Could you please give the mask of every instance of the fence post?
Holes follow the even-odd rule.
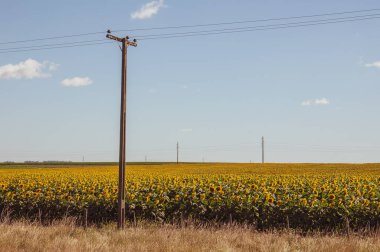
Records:
[[[180,218],[180,223],[182,229],[184,227],[184,223],[183,214],[181,211]]]
[[[38,217],[40,225],[42,225],[42,213],[40,207],[38,210]]]
[[[87,229],[88,221],[88,210],[89,209],[85,208],[84,213],[84,228]]]
[[[135,211],[133,211],[133,226],[136,227],[137,227],[137,221]]]
[[[289,217],[287,214],[286,219],[286,226],[289,231],[290,227]]]

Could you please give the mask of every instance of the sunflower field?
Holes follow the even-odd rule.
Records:
[[[156,164],[138,165],[126,165],[126,214],[129,221],[138,220],[171,223],[184,219],[202,223],[225,223],[232,222],[252,225],[261,230],[276,228],[296,228],[304,230],[335,230],[349,227],[353,230],[359,230],[363,228],[377,228],[380,223],[380,164],[353,165],[349,164],[171,164]],[[116,220],[118,168],[116,165],[78,165],[59,165],[6,165],[0,166],[0,207],[1,215],[13,218],[39,219],[44,222],[69,216],[82,220],[85,212],[89,223],[104,223]]]

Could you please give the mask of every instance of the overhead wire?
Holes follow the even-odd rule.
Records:
[[[317,22],[305,24],[299,24],[289,25],[283,24],[273,25],[272,27],[258,28],[240,28],[218,31],[210,31],[194,32],[190,32],[182,34],[177,34],[161,36],[157,35],[147,37],[137,36],[135,38],[140,41],[145,40],[167,39],[172,38],[190,37],[195,36],[204,36],[222,34],[237,33],[246,32],[259,31],[272,30],[285,29],[299,27],[303,27],[320,25],[338,23],[352,22],[357,21],[373,19],[380,19],[380,16],[375,17],[365,18],[345,20],[335,21],[331,21]]]
[[[191,28],[200,27],[211,26],[230,25],[246,23],[252,23],[261,22],[276,21],[307,18],[318,17],[326,16],[339,15],[340,15],[356,13],[364,12],[379,11],[380,9],[380,8],[376,8],[374,9],[370,9],[353,11],[339,12],[329,13],[310,15],[287,17],[274,18],[262,19],[251,20],[239,21],[226,22],[214,23],[202,24],[190,25],[170,26],[156,27],[146,28],[124,29],[120,30],[116,30],[113,32],[140,31],[152,30],[173,29]]]
[[[114,42],[110,41],[105,41],[103,42],[89,43],[79,44],[68,46],[61,46],[45,47],[41,48],[27,49],[14,50],[8,51],[0,51],[0,54],[10,53],[19,52],[39,51],[42,50],[56,49],[63,48],[79,47],[84,46],[96,45],[105,44],[111,44]]]
[[[267,30],[282,29],[287,29],[289,28],[300,27],[322,25],[326,24],[350,22],[365,20],[376,19],[380,19],[380,14],[370,14],[372,15],[367,15],[335,18],[329,19],[312,20],[297,22],[263,25],[257,26],[228,28],[197,31],[171,33],[157,34],[135,36],[133,37],[139,40],[146,40],[161,39],[176,38],[194,36],[202,36],[222,34],[247,32]],[[53,49],[72,47],[104,44],[113,43],[109,41],[97,40],[87,40],[85,41],[80,41],[64,43],[37,45],[26,47],[0,48],[0,54],[9,53],[20,52],[35,51]]]
[[[197,33],[218,32],[238,30],[249,30],[264,28],[270,28],[272,27],[298,25],[296,26],[303,24],[322,24],[325,22],[342,21],[340,22],[349,21],[353,21],[369,19],[375,19],[380,18],[380,13],[376,13],[378,14],[374,14],[358,16],[345,17],[325,19],[313,20],[302,21],[286,23],[272,24],[255,26],[237,27],[218,29],[195,31],[182,32],[174,33],[164,33],[149,35],[142,35],[132,36],[135,38],[141,40],[147,37],[166,36],[190,34]]]
[[[98,40],[88,40],[84,41],[68,42],[51,44],[47,44],[30,46],[17,47],[7,48],[0,48],[0,51],[5,50],[10,50],[27,49],[40,48],[56,46],[66,45],[66,46],[70,45],[81,44],[89,43],[104,42],[104,39],[100,39]]]
[[[259,22],[278,21],[285,20],[298,19],[318,17],[326,16],[341,15],[357,13],[369,12],[380,11],[380,8],[374,8],[370,9],[366,9],[350,11],[339,12],[321,13],[323,14],[306,15],[286,17],[274,18],[260,19],[239,21],[225,22],[214,23],[202,24],[189,25],[169,26],[152,27],[144,28],[121,29],[117,29],[112,32],[119,32],[144,31],[155,30],[176,29],[191,28],[212,26],[231,25],[235,24],[252,23]],[[96,32],[81,33],[77,34],[54,36],[38,38],[23,40],[19,40],[0,42],[0,45],[7,44],[23,43],[39,41],[69,38],[86,36],[99,34],[103,34],[105,31],[94,31]]]
[[[95,32],[76,34],[68,35],[56,36],[39,38],[23,40],[8,41],[4,42],[0,42],[0,45],[4,44],[8,44],[23,43],[39,41],[48,40],[60,39],[67,38],[78,37],[91,35],[100,34],[104,34],[104,31],[97,31],[99,32]]]

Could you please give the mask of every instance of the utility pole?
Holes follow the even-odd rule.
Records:
[[[179,144],[177,140],[176,151],[177,149],[177,165],[179,162]]]
[[[261,145],[262,149],[262,163],[264,163],[264,137],[262,137],[262,147]]]
[[[127,47],[132,46],[136,47],[137,45],[136,40],[130,41],[128,36],[121,38],[111,35],[111,31],[108,29],[106,37],[108,38],[122,43],[122,57],[121,80],[121,96],[120,119],[120,138],[119,161],[119,174],[118,197],[118,229],[124,229],[125,223],[125,164],[125,160],[126,152],[125,154],[126,132],[126,94],[127,64]]]

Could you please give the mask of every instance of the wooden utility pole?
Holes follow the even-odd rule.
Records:
[[[179,145],[178,141],[176,146],[177,154],[177,165],[179,162]]]
[[[262,147],[261,145],[262,149],[262,163],[264,163],[264,137],[262,137]]]
[[[126,93],[127,85],[126,87],[127,73],[127,47],[132,46],[136,47],[137,45],[136,40],[130,41],[128,36],[121,38],[111,35],[111,31],[108,29],[106,37],[108,38],[122,43],[122,54],[121,89],[121,97],[120,120],[120,138],[119,161],[119,174],[118,197],[118,229],[124,229],[125,221],[125,165],[126,159],[125,161],[126,152],[125,154],[126,134]]]

